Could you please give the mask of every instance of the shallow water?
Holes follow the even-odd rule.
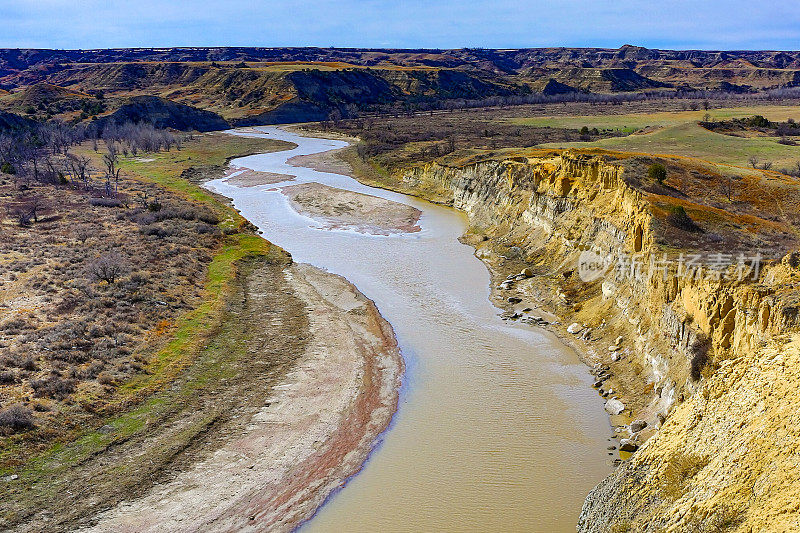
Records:
[[[276,185],[238,188],[216,179],[208,187],[233,199],[236,208],[262,231],[266,238],[290,252],[296,261],[309,263],[345,277],[375,303],[395,331],[407,366],[399,408],[392,423],[362,471],[326,503],[311,520],[302,526],[302,531],[573,531],[583,500],[591,488],[611,471],[606,450],[610,427],[587,370],[573,352],[544,330],[502,321],[489,299],[489,273],[471,249],[456,240],[466,230],[466,219],[460,213],[400,194],[367,187],[349,177],[286,165],[287,158],[343,147],[345,142],[301,137],[273,127],[258,128],[270,137],[298,143],[294,150],[239,158],[231,163],[257,170],[298,176],[291,184],[310,181],[382,197],[417,207],[423,212],[418,233],[384,236],[329,229],[295,212]]]

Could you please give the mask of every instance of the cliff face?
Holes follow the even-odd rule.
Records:
[[[648,193],[627,184],[623,165],[600,157],[566,152],[449,167],[434,163],[396,172],[394,178],[413,189],[437,192],[469,215],[478,255],[498,272],[504,265],[529,265],[537,275],[505,285],[504,295],[528,296],[554,310],[584,340],[587,362],[595,367],[603,396],[623,401],[623,412],[611,408],[612,421],[628,448],[641,448],[588,496],[580,521],[579,532],[675,530],[710,527],[709,531],[774,528],[800,517],[799,482],[788,474],[797,463],[800,411],[800,373],[795,360],[800,358],[800,340],[789,342],[787,332],[798,330],[798,300],[793,286],[800,280],[798,255],[790,254],[779,261],[758,265],[758,276],[735,276],[736,265],[717,273],[708,265],[697,270],[685,269],[680,261],[668,260],[661,231],[663,225]],[[580,278],[579,262],[587,255],[609,259],[607,274],[587,282]],[[637,275],[635,267],[664,263],[655,275]]]

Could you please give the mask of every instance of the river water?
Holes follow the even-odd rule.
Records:
[[[287,165],[288,158],[344,147],[345,142],[303,137],[272,127],[263,127],[263,135],[296,143],[298,147],[289,151],[255,155],[234,160],[231,164],[256,170],[297,176],[290,184],[313,182],[385,198],[421,209],[420,232],[381,236],[327,228],[295,212],[277,185],[239,188],[218,179],[207,187],[232,199],[236,208],[262,231],[265,238],[289,251],[297,262],[305,262],[345,277],[374,302],[394,328],[407,367],[397,413],[362,471],[330,498],[314,517],[300,528],[303,532],[478,531],[573,531],[584,498],[591,488],[611,471],[606,450],[610,428],[601,400],[593,389],[587,368],[550,333],[527,325],[503,322],[489,299],[489,273],[470,248],[457,240],[467,227],[466,218],[458,212],[399,194],[368,187],[349,177]]]

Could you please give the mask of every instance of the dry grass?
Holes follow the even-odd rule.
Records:
[[[38,424],[46,428],[58,417],[57,403],[78,402],[86,411],[95,411],[118,384],[143,371],[150,346],[158,344],[157,323],[171,323],[196,304],[202,294],[205,271],[222,238],[214,212],[154,186],[125,181],[121,192],[130,197],[145,190],[164,206],[156,213],[132,204],[119,207],[92,206],[85,192],[39,185],[23,193],[36,196],[46,209],[39,222],[23,228],[10,218],[2,224],[0,263],[0,371],[13,372],[14,379],[0,387],[0,407],[35,397],[52,409],[37,416]],[[0,187],[0,207],[20,199],[20,193],[7,179]]]
[[[184,368],[190,350],[186,343],[216,323],[209,316],[222,311],[216,305],[229,277],[236,275],[232,263],[249,253],[258,253],[268,242],[236,233],[244,226],[232,210],[205,191],[178,176],[189,168],[220,168],[228,157],[277,148],[273,141],[222,142],[212,135],[195,137],[179,152],[152,154],[153,162],[127,161],[116,204],[92,202],[89,193],[70,186],[33,186],[21,191],[10,177],[0,175],[0,209],[36,198],[41,206],[39,220],[23,227],[12,217],[0,218],[0,411],[16,405],[33,410],[33,425],[7,425],[0,440],[0,468],[23,463],[28,456],[47,447],[54,440],[67,439],[107,413],[130,406],[162,386]],[[99,155],[84,147],[99,169]],[[136,200],[146,193],[149,203]]]

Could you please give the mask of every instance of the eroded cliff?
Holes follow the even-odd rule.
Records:
[[[511,274],[495,291],[512,307],[509,317],[541,322],[530,302],[557,313],[556,331],[580,345],[598,380],[595,385],[604,397],[623,450],[638,450],[589,495],[580,519],[579,531],[779,530],[797,528],[800,483],[791,475],[797,462],[800,408],[799,342],[787,334],[798,330],[798,255],[789,252],[793,247],[794,219],[752,209],[748,212],[690,194],[697,187],[710,187],[726,177],[690,162],[668,162],[682,168],[676,188],[648,183],[641,168],[651,160],[609,153],[538,152],[500,160],[495,159],[454,166],[432,163],[393,172],[392,181],[399,187],[450,202],[468,214],[472,228],[466,238],[499,278]],[[693,214],[690,225],[674,219],[680,212]],[[747,185],[773,187],[758,176]],[[602,268],[587,271],[587,260],[600,261]],[[513,274],[528,267],[532,276]]]

